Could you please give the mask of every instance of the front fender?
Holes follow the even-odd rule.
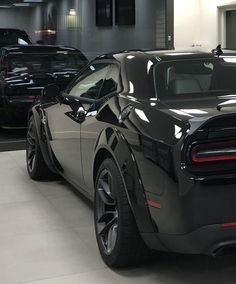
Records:
[[[40,107],[40,105],[34,105],[29,112],[28,119],[32,114],[33,116],[36,128],[37,136],[42,154],[45,162],[49,168],[52,172],[57,173],[56,167],[54,164],[51,151],[50,149],[48,135],[46,130],[45,129],[46,126],[42,123],[43,116],[42,114],[43,110]]]

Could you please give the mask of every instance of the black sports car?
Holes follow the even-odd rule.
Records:
[[[9,45],[21,44],[24,45],[32,44],[32,43],[27,33],[23,30],[16,29],[12,29],[0,28],[0,47],[3,47]]]
[[[49,84],[56,83],[61,90],[65,89],[69,83],[88,62],[86,58],[78,49],[55,46],[38,45],[22,46],[17,45],[5,47],[0,50],[0,126],[27,126],[27,116],[30,106],[41,93],[42,89]]]
[[[147,248],[183,253],[219,255],[235,251],[236,245],[236,54],[205,53],[145,51],[132,51],[102,56],[90,63],[69,86],[64,93],[60,94],[55,86],[46,87],[40,101],[33,106],[29,114],[27,141],[27,168],[32,179],[41,180],[58,172],[90,199],[94,201],[94,216],[97,241],[103,259],[111,267],[124,266],[136,263],[145,257]]]

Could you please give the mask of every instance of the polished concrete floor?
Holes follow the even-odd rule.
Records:
[[[139,267],[117,270],[111,270],[106,267],[101,259],[96,246],[93,227],[93,216],[91,205],[78,195],[74,193],[72,188],[63,180],[48,182],[33,182],[27,175],[25,167],[25,152],[21,151],[0,153],[0,284],[26,283],[35,284],[129,284],[166,284],[177,283],[181,284],[204,283],[236,283],[236,256],[231,256],[216,258],[201,256],[192,256],[169,254],[161,254],[155,261]]]

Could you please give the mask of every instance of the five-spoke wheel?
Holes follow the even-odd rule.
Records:
[[[98,193],[97,200],[97,217],[96,224],[99,236],[104,247],[104,250],[107,255],[111,254],[114,249],[116,242],[117,238],[118,220],[118,216],[117,203],[114,194],[112,194],[112,177],[110,172],[106,169],[104,169],[99,178],[98,182],[97,193]]]
[[[141,261],[145,260],[147,253],[147,248],[142,239],[139,232],[129,203],[121,174],[118,169],[118,168],[113,159],[109,158],[102,162],[96,176],[95,191],[94,217],[95,219],[95,229],[98,246],[102,257],[106,264],[111,267],[119,267],[131,265],[139,263]]]

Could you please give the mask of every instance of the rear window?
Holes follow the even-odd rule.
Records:
[[[155,69],[155,74],[154,78],[158,97],[163,100],[167,99],[168,100],[183,99],[202,98],[212,96],[217,96],[222,93],[229,93],[236,92],[236,57],[228,56],[222,58],[208,59],[185,60],[171,61],[172,62],[158,64]]]
[[[76,54],[63,54],[59,53],[57,54],[28,54],[30,55],[25,54],[11,55],[9,56],[8,65],[8,73],[14,74],[23,73],[40,73],[44,72],[77,71],[84,66],[87,62],[86,58],[80,53]]]
[[[31,43],[31,42],[27,34],[23,31],[5,30],[0,30],[0,45],[2,46],[7,45],[18,44],[27,45]]]

